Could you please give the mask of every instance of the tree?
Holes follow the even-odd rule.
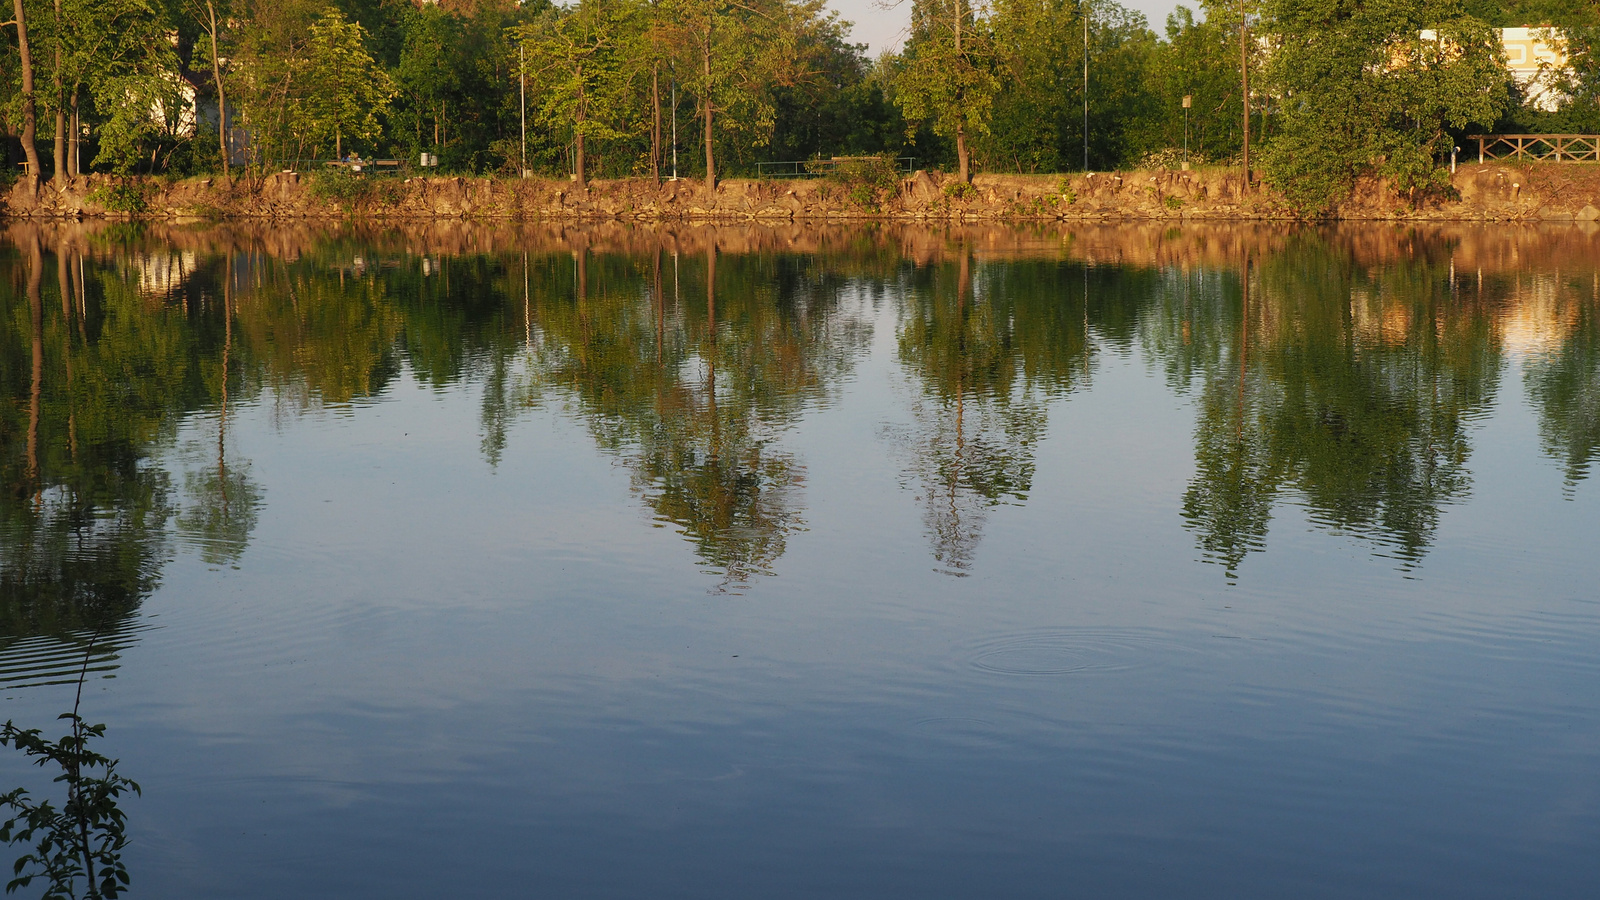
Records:
[[[991,21],[998,67],[1009,88],[995,96],[989,135],[980,142],[980,154],[989,166],[1010,168],[1016,171],[1060,171],[1081,139],[1082,66],[1084,49],[1081,42],[1081,4],[1067,0],[999,0],[994,4]]]
[[[364,45],[365,31],[358,23],[347,21],[337,9],[329,8],[311,25],[308,58],[307,124],[315,143],[324,144],[331,138],[336,158],[342,158],[345,134],[368,142],[381,133],[380,118],[387,110],[394,93],[392,80],[374,61]]]
[[[188,0],[188,8],[191,15],[199,24],[209,41],[208,58],[211,68],[213,86],[217,96],[218,114],[217,128],[222,170],[225,178],[231,177],[231,150],[228,135],[228,111],[223,68],[223,56],[220,46],[220,33],[228,23],[227,8],[224,7],[223,15],[219,18],[218,11],[218,0]]]
[[[1557,347],[1540,358],[1530,359],[1525,375],[1526,388],[1530,399],[1540,414],[1540,436],[1544,451],[1561,465],[1569,496],[1588,475],[1594,462],[1600,458],[1600,303],[1593,299],[1570,299],[1557,294],[1562,320],[1569,331]]]
[[[679,71],[680,83],[695,97],[701,122],[708,191],[714,191],[717,183],[716,140],[719,129],[725,136],[740,136],[754,146],[765,145],[772,131],[775,112],[768,86],[793,78],[794,24],[809,10],[812,14],[820,4],[813,2],[797,5],[773,0],[662,0],[671,37],[684,64]]]
[[[18,44],[21,85],[21,99],[22,130],[19,136],[26,159],[28,171],[26,176],[31,186],[36,189],[41,173],[36,141],[37,107],[35,93],[34,76],[24,0],[14,0],[14,22]]]
[[[533,23],[513,30],[532,60],[533,86],[543,99],[536,108],[537,119],[550,126],[570,130],[573,137],[574,174],[580,188],[587,186],[586,141],[590,138],[602,141],[624,138],[635,126],[629,86],[633,72],[630,51],[637,45],[636,37],[644,28],[643,11],[629,0],[585,0],[575,8],[550,10]]]
[[[990,67],[991,42],[976,29],[976,18],[969,2],[951,0],[914,0],[912,15],[912,36],[907,46],[904,66],[899,73],[896,98],[908,124],[908,137],[920,123],[930,122],[934,131],[955,141],[960,182],[971,182],[971,170],[968,134],[987,135],[992,105],[999,85]]]
[[[147,0],[73,0],[76,10],[70,18],[73,27],[68,64],[70,92],[74,106],[80,86],[86,87],[95,111],[99,114],[98,149],[93,164],[104,164],[119,174],[129,174],[144,159],[151,140],[175,134],[191,112],[183,95],[179,63],[167,33],[169,24],[163,12]]]
[[[239,77],[236,83],[242,120],[251,137],[250,147],[254,165],[265,168],[275,163],[286,164],[302,158],[307,149],[304,100],[310,26],[318,14],[317,0],[254,0],[248,8],[248,17],[240,36]]]
[[[413,153],[431,145],[435,152],[442,148],[445,138],[446,104],[453,100],[460,87],[460,66],[451,51],[463,41],[460,21],[437,5],[430,4],[419,7],[407,15],[400,62],[395,74],[396,86],[413,126],[410,143]],[[423,141],[423,125],[429,119],[432,124],[432,142]]]
[[[1208,3],[1204,19],[1197,20],[1189,8],[1180,6],[1167,18],[1166,41],[1152,58],[1149,71],[1151,91],[1158,117],[1151,123],[1158,135],[1148,143],[1173,148],[1184,146],[1181,99],[1185,96],[1191,97],[1189,147],[1200,160],[1224,160],[1241,150],[1241,81],[1238,71],[1236,7]]]
[[[117,762],[89,748],[92,739],[105,737],[105,724],[89,725],[79,714],[83,682],[91,659],[87,652],[78,681],[77,699],[71,712],[58,717],[68,721],[71,731],[55,742],[43,737],[40,729],[19,729],[8,719],[0,729],[0,746],[13,746],[42,768],[59,768],[61,774],[52,780],[65,786],[66,800],[59,810],[48,800],[35,803],[21,787],[0,796],[0,807],[10,808],[15,814],[0,826],[0,842],[34,842],[34,849],[14,862],[16,877],[8,883],[8,891],[30,885],[36,877],[50,882],[43,895],[47,898],[76,898],[79,878],[83,880],[86,900],[113,900],[127,889],[130,878],[120,855],[126,846],[126,816],[117,803],[124,792],[141,793],[139,784],[116,773]]]
[[[1370,173],[1390,178],[1414,200],[1446,182],[1435,160],[1452,144],[1449,132],[1474,123],[1492,124],[1504,106],[1508,79],[1495,33],[1481,20],[1465,14],[1458,0],[1276,0],[1269,6],[1265,28],[1273,47],[1265,74],[1272,90],[1282,99],[1278,131],[1265,148],[1265,168],[1270,181],[1306,214],[1320,214],[1347,194],[1357,176]]]

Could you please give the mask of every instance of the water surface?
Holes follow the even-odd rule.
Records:
[[[428,226],[411,230],[12,226],[0,260],[0,686],[6,718],[43,727],[68,706],[87,652],[86,712],[145,795],[128,802],[134,896],[1031,897],[1586,897],[1600,890],[1600,662],[1595,464],[1600,444],[1600,239],[1591,229],[1149,227],[955,230]],[[0,783],[45,786],[20,757],[0,757]]]

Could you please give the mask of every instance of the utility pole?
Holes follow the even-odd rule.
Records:
[[[1080,2],[1080,8],[1083,18],[1083,130],[1082,136],[1083,152],[1083,167],[1085,172],[1089,172],[1089,10],[1086,2]]]
[[[520,155],[521,162],[519,172],[519,177],[526,178],[527,174],[526,151],[526,89],[525,66],[525,45],[519,41],[519,76],[521,144]]]

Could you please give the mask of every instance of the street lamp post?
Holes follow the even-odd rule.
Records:
[[[526,160],[526,89],[525,66],[525,47],[519,40],[519,68],[520,122],[520,161],[519,176],[523,178],[527,177],[528,172]]]
[[[1085,172],[1089,172],[1089,22],[1088,7],[1087,3],[1083,3],[1080,7],[1083,17],[1083,131],[1082,135],[1083,153],[1083,167]]]
[[[1184,153],[1182,167],[1184,171],[1188,171],[1190,167],[1189,147],[1190,131],[1190,111],[1192,103],[1192,95],[1186,94],[1182,98],[1182,107],[1184,111],[1185,126],[1184,139]]]

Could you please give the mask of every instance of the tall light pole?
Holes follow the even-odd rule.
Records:
[[[1083,168],[1086,173],[1089,169],[1089,36],[1089,11],[1087,3],[1083,2],[1079,5],[1083,18],[1083,131],[1082,135],[1083,153]]]
[[[519,177],[525,178],[527,174],[526,153],[526,89],[525,66],[525,45],[519,41],[519,75],[521,143]]]
[[[1186,94],[1182,96],[1182,107],[1184,111],[1185,126],[1184,139],[1184,145],[1183,168],[1186,172],[1190,167],[1189,148],[1190,126],[1190,111],[1192,103],[1192,95]]]

